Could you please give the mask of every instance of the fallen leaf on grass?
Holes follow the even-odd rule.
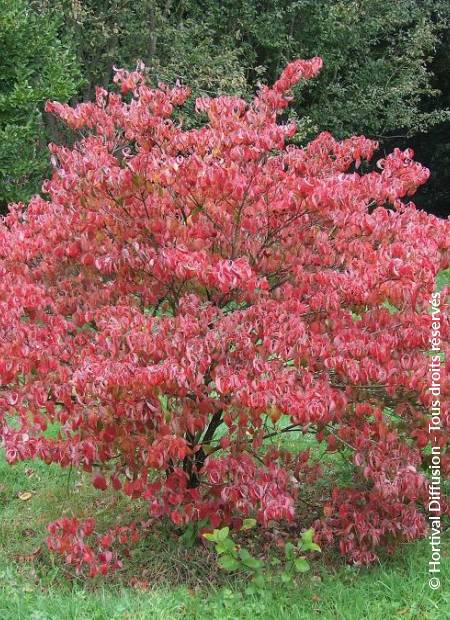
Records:
[[[28,492],[22,492],[18,493],[17,497],[22,501],[27,501],[32,498],[33,494],[34,493],[30,492],[26,491]]]

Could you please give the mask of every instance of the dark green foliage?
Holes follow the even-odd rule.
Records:
[[[36,0],[37,4],[44,5],[55,14],[62,10],[64,15],[63,34],[71,39],[86,80],[85,88],[79,95],[79,99],[90,100],[94,93],[96,85],[108,86],[112,78],[114,66],[131,69],[140,61],[144,62],[155,82],[159,80],[173,82],[179,79],[193,88],[193,96],[222,93],[244,94],[248,88],[240,51],[229,34],[219,36],[215,21],[197,17],[196,10],[181,11],[171,1],[159,2],[148,0],[133,3],[128,0],[88,0],[82,3],[71,0]]]
[[[46,88],[43,97],[64,99],[72,94],[76,67],[80,65],[84,81],[74,97],[79,100],[91,100],[96,84],[106,86],[111,80],[114,65],[131,69],[142,59],[154,80],[174,81],[178,79],[193,87],[193,96],[226,92],[246,96],[255,90],[258,80],[272,82],[286,63],[296,57],[323,56],[324,68],[319,78],[298,89],[293,114],[300,123],[300,140],[305,142],[319,131],[329,130],[338,138],[360,133],[380,141],[382,150],[397,145],[415,147],[419,158],[432,168],[431,184],[418,197],[419,204],[427,208],[447,202],[446,180],[450,154],[449,11],[448,0],[303,0],[142,0],[0,0],[8,10],[23,14],[27,5],[40,15],[27,11],[27,16],[15,20],[15,30],[22,28],[22,35],[0,36],[15,41],[6,66],[29,67],[32,72],[37,64],[45,64]],[[50,138],[65,141],[69,136],[56,134],[53,127],[43,127],[40,114],[42,99],[37,97],[25,110],[26,121],[11,124],[5,141],[12,147],[2,151],[2,168],[8,170],[7,185],[15,188],[14,197],[28,195],[36,186],[35,179],[45,170],[40,147]],[[62,47],[61,40],[73,48],[76,60]],[[190,125],[195,117],[188,110],[183,120]],[[16,151],[26,152],[27,157],[15,158]],[[19,92],[22,99],[27,88],[20,86]],[[38,20],[39,36],[32,35]]]
[[[178,15],[191,17],[208,24],[218,40],[232,42],[239,51],[247,79],[252,83],[261,75],[270,83],[286,63],[296,57],[306,58],[317,55],[324,59],[324,68],[319,79],[307,85],[298,98],[297,111],[310,118],[309,135],[326,128],[339,138],[360,132],[370,137],[385,138],[401,131],[409,136],[448,118],[448,114],[436,106],[426,110],[425,103],[439,93],[432,83],[432,76],[428,64],[446,27],[446,3],[439,0],[398,0],[392,3],[381,0],[272,0],[262,3],[257,0],[235,0],[194,2],[181,0],[176,4]]]
[[[48,154],[46,148],[47,140],[46,121],[42,113],[44,103],[48,99],[66,100],[75,92],[79,83],[79,75],[75,58],[58,38],[59,22],[47,15],[36,12],[24,0],[0,0],[0,205],[4,207],[7,202],[27,199],[31,193],[39,190],[42,178],[47,169]]]
[[[411,142],[417,158],[430,168],[431,174],[429,182],[423,186],[414,201],[422,208],[429,210],[443,217],[450,215],[450,119],[446,122],[438,124],[427,131],[416,135]],[[437,47],[435,55],[431,64],[431,68],[434,74],[433,83],[442,92],[434,101],[427,103],[430,108],[434,105],[450,109],[450,29],[446,29]],[[450,2],[447,9],[450,15]]]

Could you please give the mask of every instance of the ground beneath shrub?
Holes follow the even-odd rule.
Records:
[[[132,513],[140,508],[136,502],[129,503],[106,493],[97,492],[80,474],[64,470],[38,462],[24,463],[12,467],[0,461],[0,619],[5,620],[226,620],[230,619],[297,620],[320,618],[342,620],[360,620],[365,617],[375,620],[401,619],[434,620],[445,617],[450,605],[448,565],[449,538],[443,540],[442,588],[434,593],[428,586],[427,567],[430,552],[427,541],[403,546],[396,557],[370,569],[359,569],[345,566],[338,560],[331,561],[325,549],[325,558],[311,561],[311,572],[284,586],[275,580],[257,594],[248,594],[243,576],[228,576],[218,571],[214,555],[206,548],[187,549],[178,543],[173,529],[161,527],[140,544],[121,572],[112,577],[89,581],[71,576],[65,567],[49,555],[43,543],[46,524],[62,514],[82,516],[88,513],[104,524],[132,518]]]

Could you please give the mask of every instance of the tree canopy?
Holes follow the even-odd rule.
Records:
[[[4,0],[2,46],[6,77],[2,81],[3,107],[1,161],[4,187],[2,201],[25,198],[38,189],[45,169],[42,151],[48,141],[70,142],[74,136],[59,132],[41,116],[44,99],[83,101],[93,98],[96,85],[108,85],[115,66],[133,69],[142,60],[152,79],[193,84],[194,96],[230,93],[249,99],[260,80],[274,81],[281,67],[293,58],[320,55],[324,61],[323,73],[315,82],[299,87],[291,114],[299,123],[298,143],[304,143],[319,131],[328,130],[339,138],[361,133],[379,141],[381,151],[390,149],[393,140],[404,147],[413,146],[432,169],[431,184],[417,195],[421,207],[440,210],[449,196],[445,181],[450,157],[449,127],[450,87],[446,75],[450,50],[448,7],[446,0],[338,0],[332,3],[327,0],[200,0],[147,0],[131,3],[127,0]],[[183,121],[197,123],[192,103],[183,110]],[[80,71],[84,81],[77,80]]]
[[[28,199],[31,193],[39,189],[43,176],[48,170],[48,159],[47,142],[51,134],[43,114],[43,107],[47,99],[66,100],[77,92],[80,82],[79,66],[75,56],[59,38],[60,21],[48,13],[35,11],[26,0],[0,0],[0,7],[0,203]]]

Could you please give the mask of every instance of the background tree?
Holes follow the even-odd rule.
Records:
[[[261,76],[270,81],[274,79],[280,68],[293,57],[321,56],[324,60],[324,69],[318,80],[308,83],[297,95],[295,109],[303,121],[299,139],[305,141],[319,130],[328,130],[338,137],[347,137],[355,133],[363,133],[379,141],[381,150],[387,152],[394,143],[413,147],[418,157],[432,169],[431,183],[420,190],[416,198],[422,208],[444,215],[449,215],[450,185],[448,175],[450,156],[450,128],[449,37],[448,4],[447,0],[400,0],[393,2],[378,0],[293,0],[260,2],[256,0],[228,0],[219,3],[213,0],[192,3],[188,0],[180,0],[176,5],[179,13],[208,21],[218,37],[233,36],[250,85]]]
[[[250,18],[249,31],[254,37],[253,48],[258,52],[254,60],[265,68],[264,75],[271,80],[290,56],[320,54],[324,61],[324,71],[316,83],[308,84],[300,94],[296,109],[310,117],[314,124],[313,133],[318,129],[330,131],[341,138],[357,131],[376,139],[391,137],[401,129],[409,136],[446,118],[446,114],[439,110],[427,111],[423,109],[424,98],[436,96],[439,92],[431,86],[432,75],[426,63],[433,53],[444,22],[439,18],[438,3],[404,0],[394,3],[387,3],[382,0],[340,0],[331,3],[325,0],[304,0],[299,2],[286,2],[283,10],[278,2],[274,2],[271,14],[258,16],[255,2],[255,15]],[[278,21],[278,28],[271,29],[270,24]]]
[[[86,82],[78,98],[89,101],[94,95],[96,85],[107,86],[111,81],[114,66],[132,68],[140,61],[144,62],[155,80],[163,79],[171,82],[179,78],[187,82],[195,82],[194,94],[217,94],[223,92],[243,93],[247,87],[240,50],[234,38],[228,33],[219,36],[215,20],[199,19],[193,5],[187,12],[170,1],[157,2],[153,0],[131,3],[127,0],[88,0],[82,3],[72,0],[37,0],[35,4],[48,11],[56,13],[63,11],[64,21],[62,25],[64,36],[69,36],[81,65]]]
[[[447,120],[413,136],[409,142],[415,150],[418,158],[430,169],[430,178],[428,182],[418,193],[415,199],[416,204],[424,209],[443,216],[450,216],[450,121]],[[427,105],[430,110],[433,106],[450,109],[450,29],[446,28],[437,46],[435,55],[430,65],[434,75],[431,82],[440,90],[440,94],[432,100],[428,101]],[[405,144],[406,140],[402,140],[402,144]]]
[[[50,134],[46,130],[46,120],[43,115],[43,105],[47,99],[66,100],[77,91],[81,79],[75,57],[59,38],[60,21],[46,13],[38,13],[24,0],[0,0],[0,205],[3,209],[8,202],[27,199],[31,193],[39,190],[42,179],[48,169],[47,139]]]
[[[29,6],[33,14],[53,25],[54,40],[69,41],[76,55],[70,70],[80,65],[84,80],[71,102],[91,100],[96,84],[107,85],[111,79],[114,65],[132,69],[140,59],[145,63],[153,80],[194,84],[193,98],[183,111],[184,121],[196,122],[192,104],[196,96],[230,93],[249,98],[259,79],[273,81],[281,68],[292,58],[319,55],[324,59],[324,71],[317,81],[299,88],[292,115],[301,121],[297,142],[306,143],[317,131],[328,130],[339,138],[361,133],[379,141],[381,150],[387,152],[394,143],[415,148],[417,157],[432,168],[431,183],[416,196],[420,206],[444,214],[449,199],[448,166],[450,159],[450,124],[449,115],[450,87],[448,79],[449,37],[447,0],[400,0],[388,3],[383,0],[270,0],[263,2],[256,0],[144,0],[132,3],[126,0],[23,0],[17,3],[7,0],[6,6]],[[28,185],[28,170],[43,169],[28,140],[29,165],[14,173],[17,163],[11,154],[15,149],[5,149],[12,161],[5,164],[23,196],[29,194],[36,184]],[[16,53],[15,66],[27,65],[30,48],[27,37],[16,37],[16,45],[25,49]],[[39,139],[43,144],[56,136],[47,127]],[[63,143],[72,139],[65,130],[56,139]],[[62,62],[56,67],[63,76],[70,74]],[[48,96],[64,100],[67,92]],[[35,58],[48,58],[34,50]]]

